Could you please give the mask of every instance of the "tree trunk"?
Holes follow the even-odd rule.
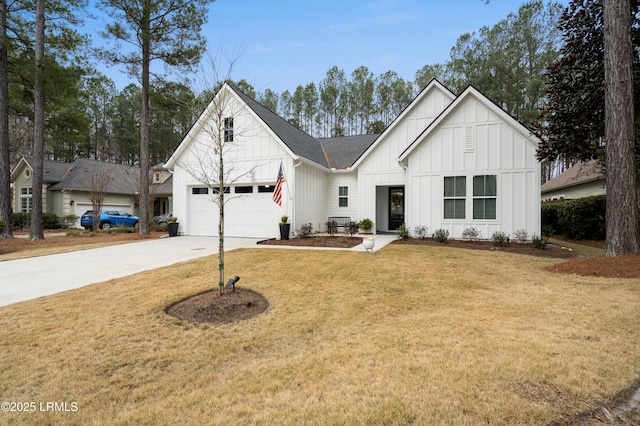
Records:
[[[5,238],[12,237],[11,220],[11,212],[10,159],[10,148],[8,118],[8,56],[6,30],[7,28],[7,0],[0,0],[0,105],[0,221],[3,221],[6,225],[0,236]]]
[[[631,37],[631,10],[629,0],[604,0],[604,7],[605,112],[606,166],[607,171],[606,194],[606,255],[610,257],[638,252],[638,216],[637,211],[634,124],[634,94],[632,64],[633,55]]]
[[[140,177],[139,200],[139,227],[138,231],[140,235],[149,235],[150,231],[149,222],[149,174],[150,162],[149,120],[149,107],[150,63],[150,42],[151,38],[150,29],[150,20],[151,6],[148,0],[144,2],[143,11],[144,16],[142,23],[142,80],[140,130]]]
[[[29,238],[32,240],[39,240],[44,239],[42,215],[43,215],[43,172],[44,150],[44,127],[45,123],[44,110],[44,103],[45,99],[44,90],[44,44],[45,22],[45,0],[38,0],[36,7],[36,35],[35,58],[36,69],[35,74],[34,97],[34,158],[32,182],[32,201],[31,224]]]

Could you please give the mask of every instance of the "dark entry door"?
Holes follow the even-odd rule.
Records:
[[[404,222],[404,187],[389,187],[389,230],[397,230]]]

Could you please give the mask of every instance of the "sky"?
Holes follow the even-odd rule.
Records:
[[[488,4],[483,0],[217,0],[209,6],[208,22],[201,31],[207,40],[209,53],[216,58],[217,66],[226,73],[233,62],[231,77],[234,82],[245,78],[259,93],[268,88],[279,93],[288,90],[292,93],[298,85],[313,82],[318,85],[331,67],[337,66],[349,76],[357,67],[366,66],[376,77],[390,69],[408,81],[414,81],[416,72],[425,65],[446,62],[460,34],[477,31],[483,26],[492,26],[512,13],[516,13],[525,0],[491,0]],[[121,69],[101,66],[99,70],[115,81],[119,91],[131,81]],[[570,0],[558,0],[563,5],[567,6]],[[100,36],[94,35],[94,42],[100,42]],[[101,26],[99,15],[95,25]]]

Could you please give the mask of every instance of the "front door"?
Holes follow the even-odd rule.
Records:
[[[389,187],[389,230],[397,230],[404,222],[404,187]]]

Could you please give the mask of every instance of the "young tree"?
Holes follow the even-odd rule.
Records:
[[[140,215],[139,234],[146,234],[150,233],[149,188],[150,149],[149,134],[149,103],[151,64],[153,60],[161,60],[166,65],[186,70],[190,69],[200,60],[204,47],[204,39],[200,34],[200,29],[207,19],[207,6],[214,0],[143,0],[139,2],[132,2],[128,0],[100,0],[100,6],[113,20],[106,28],[103,37],[116,39],[116,49],[101,49],[101,56],[111,63],[126,65],[130,75],[139,77],[142,84],[140,116]],[[121,51],[121,42],[134,47],[132,51]]]

